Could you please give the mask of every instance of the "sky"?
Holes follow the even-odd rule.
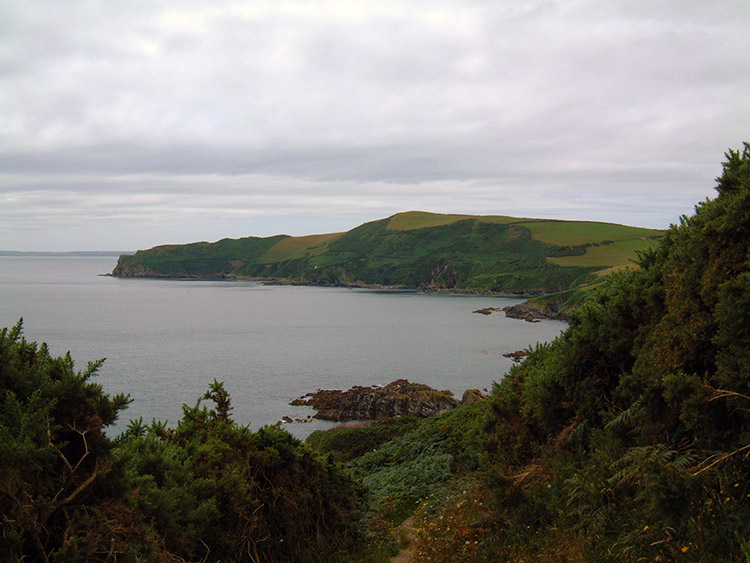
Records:
[[[511,0],[348,0],[187,1],[5,0],[0,5],[0,251],[135,250],[161,244],[280,234],[300,235],[348,230],[362,223],[408,210],[604,221],[665,229],[714,192],[725,151],[750,140],[750,8],[749,0]]]

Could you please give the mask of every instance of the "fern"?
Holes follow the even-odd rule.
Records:
[[[626,424],[631,419],[637,417],[645,412],[645,408],[643,405],[644,396],[642,395],[628,407],[605,425],[605,429],[616,429]]]

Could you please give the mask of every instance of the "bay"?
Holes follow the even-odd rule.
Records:
[[[234,419],[253,428],[278,422],[283,415],[304,419],[313,414],[309,408],[288,406],[290,400],[318,389],[346,389],[354,385],[380,385],[401,378],[453,391],[459,399],[466,388],[490,389],[513,364],[504,354],[555,338],[567,325],[558,321],[531,323],[507,318],[501,313],[482,315],[473,313],[475,309],[516,304],[517,299],[295,286],[269,286],[243,281],[219,281],[123,279],[99,275],[112,271],[117,257],[35,256],[0,256],[0,326],[7,327],[24,318],[24,333],[28,340],[47,342],[54,356],[70,351],[78,369],[84,369],[88,361],[107,358],[96,379],[108,393],[129,392],[134,401],[109,433],[122,432],[130,419],[179,421],[182,403],[193,405],[214,378],[224,383],[232,398]],[[315,421],[284,426],[300,438],[330,423]]]

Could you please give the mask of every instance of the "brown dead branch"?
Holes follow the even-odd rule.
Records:
[[[63,506],[73,501],[76,497],[93,483],[97,476],[99,468],[99,464],[97,463],[94,470],[90,476],[69,495],[59,503]]]
[[[711,456],[699,464],[699,467],[704,464],[713,459],[713,461],[708,465],[700,469],[692,474],[692,476],[696,476],[710,469],[716,465],[723,462],[737,454],[745,451],[750,450],[750,443],[740,448],[731,452],[723,454],[715,454]]]

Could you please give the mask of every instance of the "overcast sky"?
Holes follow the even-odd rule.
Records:
[[[345,230],[405,210],[597,220],[664,228],[712,194],[724,152],[750,137],[750,0],[386,1],[204,1],[6,0],[0,4],[0,250],[130,250],[168,243],[284,233],[298,235]]]

